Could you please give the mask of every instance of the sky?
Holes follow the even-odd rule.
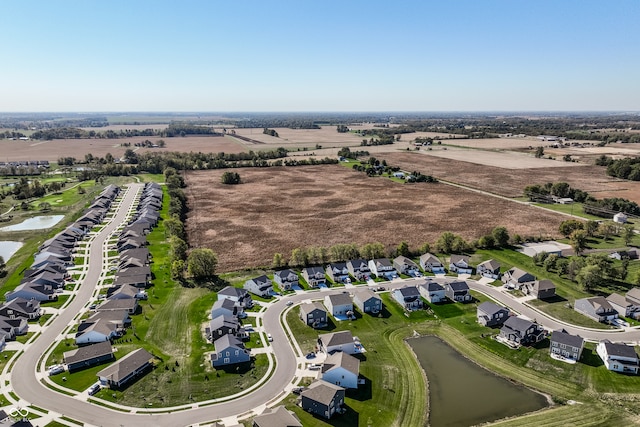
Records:
[[[292,1],[244,0],[240,1],[88,0],[3,1],[0,52],[4,63],[0,72],[0,112],[157,112],[454,111],[640,111],[640,0],[539,0],[410,0]]]

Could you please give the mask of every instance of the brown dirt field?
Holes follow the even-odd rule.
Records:
[[[164,139],[166,143],[166,148],[139,148],[136,152],[141,153],[149,151],[214,152],[236,153],[248,151],[246,147],[235,139],[223,137],[217,137],[193,136],[195,137],[173,138],[138,137],[115,139],[79,139],[40,141],[18,141],[0,140],[0,161],[42,160],[55,161],[61,157],[74,157],[78,159],[83,159],[85,154],[90,153],[96,156],[103,157],[109,152],[115,157],[121,157],[127,148],[120,145],[129,142],[133,144],[147,140],[154,142],[160,139]]]
[[[405,152],[401,153],[377,153],[376,157],[380,159],[386,159],[389,165],[399,166],[404,170],[412,171],[416,170],[434,177],[505,196],[510,197],[521,197],[523,190],[527,185],[562,181],[567,182],[572,186],[588,192],[599,198],[612,197],[623,197],[640,203],[640,182],[620,180],[607,176],[604,167],[586,165],[581,167],[572,166],[516,170],[482,165],[464,161],[441,158],[429,155],[425,152]]]
[[[270,265],[274,253],[280,252],[287,258],[295,247],[324,246],[328,247],[338,243],[356,243],[381,242],[391,249],[405,239],[413,249],[427,242],[433,244],[443,231],[452,231],[468,239],[478,238],[499,225],[507,227],[512,234],[555,236],[562,216],[518,203],[483,195],[443,184],[400,184],[385,178],[371,178],[339,165],[237,170],[243,181],[242,185],[228,186],[220,183],[221,171],[204,171],[190,172],[185,176],[190,212],[186,223],[191,247],[209,247],[219,254],[219,271],[230,271],[249,267]]]

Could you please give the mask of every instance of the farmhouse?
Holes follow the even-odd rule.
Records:
[[[614,319],[618,317],[618,313],[604,297],[596,296],[597,297],[586,298],[575,300],[574,305],[574,310],[599,322],[606,322]]]
[[[571,363],[579,362],[584,346],[584,339],[579,336],[570,334],[563,330],[557,330],[552,332],[550,339],[550,353],[551,357]]]
[[[425,283],[418,286],[419,293],[430,303],[438,303],[443,301],[446,299],[445,288],[438,283],[430,280],[427,280]]]
[[[382,299],[375,293],[369,289],[359,289],[354,292],[354,296],[353,301],[356,306],[364,313],[376,314],[382,311],[382,305],[383,307]]]
[[[289,269],[279,270],[274,273],[274,282],[279,286],[282,291],[286,291],[290,290],[294,287],[299,287],[299,279],[297,273]]]
[[[316,328],[324,327],[328,321],[327,315],[328,317],[327,311],[321,303],[317,302],[312,302],[310,303],[305,303],[300,305],[300,318],[309,326]]]
[[[599,342],[596,348],[596,352],[604,363],[607,369],[612,371],[631,374],[638,374],[640,367],[640,361],[634,347],[623,344],[616,344],[612,343],[608,340],[604,340]]]
[[[359,359],[344,352],[337,351],[332,354],[328,355],[323,364],[321,372],[321,379],[330,383],[346,388],[352,388],[354,389],[358,387],[358,381],[360,361]]]
[[[348,293],[342,293],[338,294],[328,295],[324,297],[324,304],[327,308],[334,318],[344,319],[353,316],[353,303]]]
[[[420,256],[419,262],[424,271],[429,272],[436,274],[444,274],[445,272],[444,266],[438,258],[430,253],[427,253]]]
[[[302,270],[302,275],[307,282],[310,287],[313,288],[326,285],[325,270],[321,267],[316,267],[307,267]]]
[[[317,380],[311,384],[308,388],[301,393],[301,406],[306,411],[320,416],[329,419],[336,413],[340,412],[343,405],[344,405],[345,389],[339,386],[321,380]]]
[[[265,298],[271,297],[273,293],[273,286],[271,281],[266,275],[262,275],[248,280],[244,283],[244,289],[255,295]]]
[[[155,357],[144,349],[140,348],[128,354],[116,362],[104,369],[98,372],[97,375],[102,385],[108,386],[111,388],[123,388],[129,382],[152,368]]]

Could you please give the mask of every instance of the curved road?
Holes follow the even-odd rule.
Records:
[[[143,409],[146,414],[125,413],[113,410],[53,391],[41,383],[36,376],[37,362],[50,345],[66,328],[73,318],[88,303],[103,268],[103,245],[111,233],[126,219],[127,214],[143,184],[131,184],[128,189],[113,220],[101,230],[89,247],[91,255],[85,280],[73,300],[26,350],[17,360],[11,373],[11,384],[16,394],[29,403],[92,425],[111,426],[164,426],[171,427],[198,424],[242,414],[266,404],[281,394],[294,378],[296,371],[296,357],[280,321],[280,315],[287,307],[287,301],[299,302],[320,295],[344,292],[343,288],[292,295],[270,304],[262,318],[264,329],[273,335],[271,347],[276,360],[276,368],[270,378],[258,389],[235,400],[199,407],[170,413],[162,413],[160,408],[156,409],[158,413],[148,414],[149,409]],[[573,326],[552,319],[493,287],[468,280],[472,289],[487,295],[499,302],[528,317],[534,318],[546,328],[553,330],[563,328],[571,333],[580,334],[583,338],[595,341],[612,337],[615,341],[636,342],[640,340],[640,330],[630,329],[624,331],[610,330],[598,330]],[[392,289],[409,284],[421,284],[425,279],[414,279],[386,283],[387,289]]]

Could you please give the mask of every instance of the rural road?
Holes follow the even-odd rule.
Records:
[[[296,371],[296,356],[280,321],[280,315],[287,307],[288,300],[295,303],[310,299],[322,298],[326,295],[344,292],[345,288],[329,289],[288,296],[273,303],[264,311],[262,320],[265,331],[271,333],[273,337],[271,348],[277,362],[274,373],[260,388],[235,400],[199,407],[168,413],[147,413],[154,410],[145,409],[145,414],[126,413],[95,405],[74,397],[55,392],[43,385],[38,379],[36,373],[38,360],[90,299],[103,268],[104,244],[109,235],[126,219],[127,213],[144,184],[130,184],[112,221],[100,231],[90,245],[90,255],[86,277],[75,298],[25,351],[17,360],[11,374],[11,385],[18,396],[30,404],[77,419],[88,425],[103,426],[164,426],[171,427],[197,424],[244,414],[253,409],[262,407],[281,394],[294,378]],[[563,328],[588,340],[596,341],[612,337],[615,341],[640,342],[640,330],[628,329],[624,331],[612,330],[597,330],[569,325],[550,318],[506,294],[498,288],[468,280],[471,289],[482,293],[520,313],[539,322],[546,328],[553,330]],[[384,283],[388,290],[407,285],[416,285],[424,282],[424,278],[395,281]]]

